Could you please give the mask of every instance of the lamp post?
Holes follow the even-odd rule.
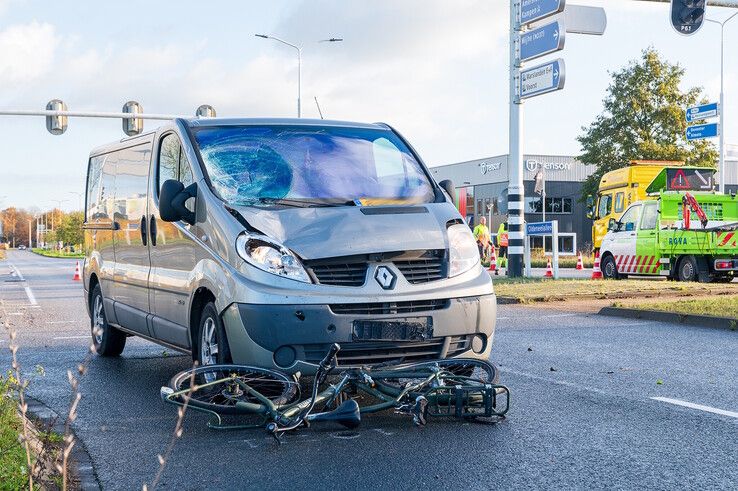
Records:
[[[65,199],[63,200],[50,200],[51,202],[59,204],[58,205],[58,209],[62,210],[61,209],[61,203],[63,203],[68,201],[70,201]],[[51,230],[53,233],[54,229],[55,221],[54,214],[54,210],[52,210],[52,226]]]
[[[718,171],[719,175],[719,193],[725,193],[725,157],[724,134],[725,134],[724,119],[725,108],[724,101],[724,28],[725,24],[738,15],[738,12],[735,12],[722,22],[711,19],[705,19],[706,21],[719,25],[721,30],[720,55],[721,59],[720,64],[720,98],[719,102],[720,108],[719,127],[720,125],[719,146],[719,167]]]
[[[83,212],[82,197],[85,193],[84,192],[70,191],[67,193],[77,195],[78,197],[78,201],[79,209]]]
[[[301,47],[274,36],[262,34],[255,34],[256,37],[267,39],[271,39],[293,48],[297,51],[298,70],[297,99],[297,117],[301,119],[301,51]],[[321,40],[318,42],[339,42],[344,40],[341,38],[331,38],[329,39]]]

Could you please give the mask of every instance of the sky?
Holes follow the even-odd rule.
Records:
[[[108,2],[90,1],[0,0],[0,109],[44,109],[49,99],[62,99],[71,110],[119,111],[127,100],[137,100],[148,113],[192,115],[199,104],[212,104],[220,117],[292,117],[296,115],[297,67],[295,50],[274,41],[254,37],[255,32],[277,36],[303,47],[303,117],[317,117],[316,96],[326,118],[391,124],[409,139],[429,167],[501,154],[508,152],[508,0],[322,0],[144,1]],[[684,87],[702,86],[710,100],[719,100],[720,27],[708,23],[692,37],[678,35],[669,24],[669,5],[631,0],[577,0],[568,2],[605,7],[609,23],[604,36],[567,35],[562,57],[566,63],[566,87],[561,91],[531,99],[524,104],[524,153],[576,155],[581,151],[575,137],[600,113],[611,72],[621,68],[650,45],[685,68]],[[60,205],[66,210],[80,209],[89,150],[123,137],[120,120],[70,118],[68,131],[59,137],[47,132],[43,118],[0,116],[0,138],[4,150],[0,159],[0,208],[11,206],[46,209]],[[729,117],[738,111],[738,19],[725,28],[726,143],[738,143],[738,124]],[[720,20],[733,13],[731,9],[708,7],[708,17]],[[345,39],[339,43],[318,43],[333,36]],[[161,123],[145,121],[145,131]]]

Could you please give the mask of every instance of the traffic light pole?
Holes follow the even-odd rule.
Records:
[[[523,220],[523,205],[524,199],[522,142],[523,138],[522,115],[522,101],[519,97],[517,87],[520,77],[520,68],[521,64],[519,55],[520,23],[518,16],[521,0],[510,0],[510,78],[509,153],[508,170],[509,174],[508,195],[508,264],[507,273],[509,277],[520,277],[523,273],[524,239]]]

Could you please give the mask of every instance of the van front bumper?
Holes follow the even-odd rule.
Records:
[[[342,349],[338,356],[339,366],[368,365],[390,361],[420,361],[459,356],[488,359],[491,348],[496,324],[496,296],[488,295],[449,299],[402,302],[360,303],[322,305],[270,305],[234,303],[223,311],[223,319],[233,362],[290,372],[312,373],[332,343],[339,343]]]

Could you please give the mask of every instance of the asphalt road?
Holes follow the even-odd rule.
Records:
[[[205,427],[206,417],[188,412],[183,437],[177,442],[160,485],[174,489],[384,489],[455,488],[673,489],[677,488],[736,489],[738,481],[738,333],[643,321],[624,320],[521,306],[500,306],[498,328],[492,359],[503,368],[502,379],[512,390],[512,407],[506,421],[495,425],[432,421],[424,428],[414,428],[406,416],[383,414],[365,418],[357,432],[330,427],[312,427],[289,436],[281,447],[261,431],[216,432]],[[122,357],[115,359],[94,358],[81,384],[82,400],[74,430],[90,452],[100,484],[106,489],[140,489],[158,470],[157,454],[163,453],[175,427],[175,409],[159,401],[159,389],[174,373],[190,366],[188,358],[144,341],[131,338]],[[31,380],[29,392],[62,415],[67,413],[70,394],[66,373],[86,357],[89,329],[80,284],[72,281],[74,261],[41,258],[30,253],[10,251],[7,262],[0,264],[0,279],[12,264],[24,281],[0,281],[1,310],[19,335],[19,360]],[[0,333],[0,370],[10,366],[7,333]],[[705,406],[700,408],[684,407],[655,397]]]

